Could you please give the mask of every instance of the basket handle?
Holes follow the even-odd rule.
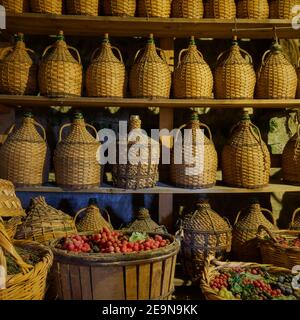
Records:
[[[72,125],[71,123],[66,123],[68,124],[64,124],[61,128],[59,132],[59,144],[62,140],[62,133],[64,129]],[[85,123],[85,126],[91,128],[95,134],[95,138],[98,139],[98,133],[96,129],[92,125]]]
[[[231,50],[232,49],[228,49],[224,51],[219,54],[217,58],[217,63],[218,65],[219,61],[224,54]]]
[[[274,226],[275,225],[275,221],[273,215],[271,211],[265,208],[261,208],[262,213],[268,213],[268,214],[271,219],[271,222]]]
[[[211,131],[209,127],[205,124],[200,122],[200,129],[202,127],[206,128],[209,134],[209,138],[211,142],[213,140]]]
[[[265,65],[265,61],[267,54],[268,54],[272,51],[271,50],[267,50],[264,54],[262,58],[262,65]]]
[[[96,53],[103,48],[99,47],[97,48],[93,51],[91,58],[91,60],[92,62],[95,58]]]
[[[258,232],[257,235],[260,236],[264,230],[267,234],[268,234],[275,244],[276,243],[278,242],[270,230],[266,227],[262,225],[261,224],[258,228]]]
[[[116,50],[119,56],[119,60],[120,60],[122,64],[124,64],[123,59],[121,52],[117,47],[113,46],[111,46],[112,50]]]
[[[46,132],[44,128],[41,124],[36,121],[34,121],[34,124],[42,130],[43,136],[44,141],[46,141]]]
[[[77,219],[79,215],[83,212],[87,210],[87,206],[86,208],[80,209],[76,214],[73,221],[74,221],[75,225],[77,220]],[[108,212],[105,208],[103,208],[99,210],[101,211],[99,212],[104,211],[106,213],[108,222],[110,223],[108,224],[111,224],[111,220],[110,216]]]
[[[294,225],[297,214],[300,212],[300,208],[299,208],[297,209],[293,212],[293,213],[291,221],[291,225],[289,226],[293,227]]]
[[[160,52],[161,56],[162,59],[167,63],[166,55],[165,54],[164,50],[163,50],[160,48],[156,47],[156,50]]]
[[[54,47],[55,46],[51,45],[47,47],[46,47],[42,55],[42,57],[44,57],[50,49]]]
[[[76,214],[73,220],[76,225],[76,223],[77,219],[80,214],[88,208],[83,208],[79,210]]]
[[[238,49],[245,54],[249,59],[251,64],[253,64],[253,59],[251,55],[245,50],[241,48]]]
[[[146,49],[142,48],[140,49],[139,49],[135,55],[133,63],[135,63],[138,57],[141,52],[142,51]]]
[[[239,211],[234,222],[234,225],[236,225],[239,220],[240,216],[241,212],[242,214],[243,209]]]
[[[95,134],[95,138],[97,141],[98,137],[98,133],[95,127],[87,123],[86,122],[85,126],[92,129]]]
[[[71,50],[72,50],[76,53],[77,59],[80,65],[81,65],[81,58],[79,53],[77,49],[71,46],[67,46],[68,49]]]
[[[111,226],[112,224],[111,223],[111,219],[109,214],[107,210],[104,208],[102,208],[101,207],[100,212],[103,211],[105,212],[107,217],[107,220]]]
[[[262,144],[262,139],[261,134],[259,128],[252,123],[250,123],[250,125],[251,131],[254,136],[258,135],[258,140],[259,144]],[[251,127],[255,128],[256,129],[255,133]]]
[[[1,60],[5,58],[5,56],[9,54],[11,51],[12,53],[14,49],[12,48],[14,47],[9,47],[5,48],[2,52],[2,53],[0,57]]]
[[[178,67],[181,63],[183,53],[187,52],[189,49],[182,49],[179,54],[178,59],[178,65],[177,65]]]

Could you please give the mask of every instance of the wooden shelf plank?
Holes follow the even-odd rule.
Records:
[[[284,100],[280,99],[276,100],[271,99],[267,100],[250,99],[240,100],[196,99],[153,99],[113,98],[89,98],[85,97],[65,98],[50,98],[38,96],[24,96],[4,95],[0,95],[0,104],[17,107],[18,106],[36,108],[55,106],[71,106],[80,108],[89,107],[116,107],[139,108],[151,107],[174,108],[202,107],[217,108],[244,108],[248,107],[253,108],[300,108],[300,99],[294,99]]]
[[[269,19],[258,20],[254,19],[218,20],[219,19],[197,19],[165,18],[105,17],[101,16],[97,17],[83,16],[26,13],[22,14],[7,14],[7,31],[11,33],[22,32],[26,34],[56,34],[58,30],[64,30],[66,35],[89,36],[98,36],[104,33],[109,32],[111,36],[148,36],[151,32],[157,37],[181,37],[186,38],[192,35],[204,38],[231,38],[232,32],[236,25],[239,29],[246,29],[238,32],[240,37],[249,38],[273,38],[272,28],[275,26],[278,28],[277,33],[279,38],[299,38],[300,31],[292,29],[291,20]],[[269,28],[269,30],[263,30],[260,28]]]

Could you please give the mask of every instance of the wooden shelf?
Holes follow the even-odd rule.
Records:
[[[151,32],[157,37],[181,37],[186,38],[192,35],[203,38],[231,38],[232,32],[236,25],[238,29],[246,29],[238,32],[239,37],[248,38],[273,38],[272,27],[278,27],[277,33],[279,38],[299,38],[300,31],[292,29],[291,20],[269,19],[258,20],[254,19],[221,20],[217,19],[193,19],[169,18],[106,17],[102,16],[97,17],[66,15],[58,15],[25,13],[23,14],[7,14],[7,31],[11,33],[22,32],[26,34],[56,34],[58,30],[64,30],[66,35],[89,36],[99,36],[104,33],[109,32],[111,36],[148,36]],[[268,28],[268,30],[262,30],[262,28]]]
[[[0,95],[0,104],[17,107],[18,106],[37,108],[55,106],[71,106],[80,108],[89,107],[115,107],[140,108],[151,107],[174,108],[202,107],[205,108],[244,108],[248,107],[253,108],[300,108],[300,99],[280,100],[260,100],[256,99],[238,100],[198,99],[154,99],[106,98],[89,98],[85,97],[71,98],[50,98],[38,96],[24,96],[4,95]]]

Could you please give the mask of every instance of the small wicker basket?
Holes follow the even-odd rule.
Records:
[[[0,217],[13,217],[24,216],[25,214],[20,201],[17,197],[15,193],[15,189],[13,184],[9,181],[0,179]]]
[[[87,70],[86,79],[87,96],[91,97],[116,97],[120,98],[124,97],[126,82],[125,65],[124,65],[121,53],[118,48],[111,46],[108,36],[106,33],[101,48],[97,48],[92,55],[91,62]],[[118,54],[119,58],[116,57],[112,50],[114,49]],[[97,55],[96,55],[99,50],[101,52]]]
[[[293,213],[290,225],[290,229],[292,230],[296,230],[300,231],[300,216],[299,211],[300,213],[300,208],[296,209]]]
[[[194,37],[191,37],[190,44],[189,48],[181,51],[179,55],[179,61],[174,73],[174,94],[175,98],[212,98],[213,84],[213,76],[211,70],[209,66],[205,61],[200,51],[198,51]]]
[[[257,74],[257,78],[256,97],[260,99],[294,99],[296,95],[297,87],[297,74],[294,67],[288,60],[282,52],[282,48],[277,41],[272,45],[270,50],[266,51],[262,59],[262,63],[259,69]]]
[[[85,123],[82,113],[77,112],[75,115],[74,120],[72,124],[66,124],[61,127],[59,134],[59,141],[54,154],[54,164],[57,184],[63,188],[72,190],[89,189],[95,187],[99,187],[101,180],[101,166],[97,159],[97,154],[101,145],[98,140],[98,133],[94,127]],[[65,128],[71,126],[70,133],[62,140],[62,132]],[[86,127],[90,128],[94,131],[96,138],[95,138],[87,131]]]
[[[251,99],[254,97],[254,93],[256,81],[256,77],[252,62],[252,57],[244,50],[239,47],[236,35],[233,39],[232,45],[230,49],[223,52],[217,57],[217,64],[214,75],[215,85],[215,97],[218,99]],[[245,55],[245,58],[242,56]]]
[[[13,14],[18,13],[16,14],[26,12],[28,9],[28,0],[0,0],[0,5],[2,5],[5,7],[6,13],[11,13]]]
[[[130,77],[129,81],[131,94],[133,98],[169,98],[170,94],[171,86],[171,72],[169,66],[166,61],[165,56],[163,59],[157,54],[157,50],[163,53],[163,51],[155,46],[155,43],[153,38],[153,34],[151,34],[147,44],[142,55],[140,55],[142,49],[138,51],[135,57],[134,61],[135,61],[130,73]]]
[[[237,5],[237,16],[238,18],[257,19],[268,19],[269,17],[269,7],[268,0],[238,0]]]
[[[297,11],[295,12],[292,11],[292,8],[297,5],[300,5],[300,0],[269,0],[270,10],[270,18],[277,19],[291,19],[295,16],[297,15]]]
[[[39,83],[41,95],[55,98],[60,98],[72,96],[81,96],[82,86],[82,70],[81,59],[79,53],[75,48],[68,46],[64,40],[63,31],[60,31],[55,44],[50,46],[45,49],[39,71]],[[73,50],[76,54],[77,60],[72,56],[69,50]],[[51,49],[50,53],[47,52]]]
[[[204,8],[203,1],[201,0],[173,0],[172,3],[172,17],[178,18],[199,19],[203,18],[204,14]]]
[[[222,154],[222,163],[223,181],[229,186],[252,189],[261,188],[268,185],[270,174],[270,155],[267,147],[261,137],[259,129],[252,123],[247,112],[245,112],[240,122],[233,127],[231,131],[231,137],[224,147]]]
[[[136,8],[136,0],[104,0],[104,12],[106,16],[126,16],[133,17],[135,16]]]
[[[236,7],[235,0],[204,0],[205,10],[205,18],[226,19],[232,19],[236,18]]]
[[[37,72],[36,57],[34,51],[25,47],[24,38],[23,33],[18,33],[16,39],[16,43],[14,47],[8,47],[4,49],[1,55],[0,66],[0,92],[4,94],[19,95],[35,95],[37,91]]]
[[[60,15],[62,14],[63,0],[50,0],[52,1],[46,0],[30,0],[31,11],[35,13],[40,13],[55,14]]]
[[[99,0],[66,0],[67,10],[68,14],[78,15],[97,16],[98,16]]]
[[[138,6],[138,13],[140,17],[152,17],[169,18],[171,15],[171,6],[172,0],[137,0]]]

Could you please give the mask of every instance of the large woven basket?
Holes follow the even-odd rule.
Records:
[[[60,31],[55,44],[50,46],[45,49],[39,71],[39,83],[41,95],[52,97],[57,97],[80,96],[82,88],[82,70],[81,59],[79,53],[75,48],[68,46],[64,40],[63,31]],[[77,61],[72,55],[69,50],[75,51],[77,57]]]
[[[177,147],[181,147],[181,143],[184,139],[179,139],[177,134],[174,143],[174,147],[172,151],[170,173],[171,182],[176,186],[191,189],[196,189],[213,187],[216,183],[217,163],[218,163],[217,154],[209,127],[199,121],[198,114],[194,112],[188,124],[181,127],[192,130],[191,133],[190,141],[182,146],[182,149],[177,149]],[[206,137],[200,130],[206,128],[210,137]],[[181,156],[180,163],[177,162],[178,156]]]
[[[297,5],[300,5],[300,1],[298,0],[269,0],[270,8],[270,18],[279,19],[291,19],[295,16],[297,15],[297,11],[292,12],[292,8]]]
[[[174,94],[175,98],[211,98],[213,89],[213,76],[211,70],[209,66],[205,61],[200,51],[198,51],[194,37],[192,37],[190,41],[190,45],[188,49],[182,50],[179,55],[179,61],[176,69],[174,75]]]
[[[254,97],[254,93],[256,81],[256,77],[252,62],[251,56],[244,50],[240,48],[236,37],[234,37],[231,48],[221,53],[217,59],[217,65],[214,73],[215,87],[215,97],[218,99],[250,99]]]
[[[203,1],[201,0],[173,0],[172,3],[172,17],[181,18],[195,19],[199,19],[203,18],[204,14],[204,8]]]
[[[25,214],[20,201],[17,197],[15,193],[15,189],[13,184],[9,181],[0,179],[0,216],[3,217],[7,217],[24,216]]]
[[[61,15],[62,14],[63,0],[53,0],[49,1],[47,0],[30,0],[31,11],[35,13],[44,13]]]
[[[67,11],[69,14],[80,15],[94,16],[98,16],[99,0],[67,0],[66,3],[67,7]]]
[[[54,154],[54,164],[57,184],[63,188],[76,190],[83,189],[87,189],[95,187],[99,187],[101,180],[101,166],[97,159],[97,155],[100,145],[97,138],[98,134],[96,130],[93,126],[86,124],[81,113],[76,113],[72,124],[66,124],[61,127],[59,135],[59,141]],[[70,133],[62,140],[62,132],[65,128],[71,126]],[[87,131],[86,127],[90,128],[94,131],[96,138],[95,138]]]
[[[163,54],[163,59],[157,54],[157,50],[163,53],[163,50],[156,48],[152,33],[144,50],[143,54],[140,54],[142,49],[138,51],[135,57],[134,61],[135,61],[130,73],[130,82],[129,80],[131,95],[135,98],[169,98],[170,94],[171,86],[171,72]]]
[[[116,97],[123,98],[125,90],[125,85],[126,81],[125,68],[122,57],[121,53],[118,48],[111,46],[108,36],[108,34],[106,34],[102,44],[101,48],[96,49],[92,55],[91,62],[87,70],[86,81],[87,95],[91,97]],[[118,58],[114,55],[113,50],[115,50],[118,54]]]
[[[268,0],[238,0],[237,7],[237,16],[238,18],[259,19],[268,19],[269,17],[269,7]]]
[[[138,15],[141,17],[152,17],[169,18],[171,14],[171,6],[172,0],[137,0],[138,6]]]
[[[136,8],[136,0],[104,0],[104,11],[105,15],[110,16],[129,16],[133,17],[135,16]]]
[[[76,234],[77,232],[73,218],[61,211],[54,208],[47,204],[44,197],[38,197],[32,200],[31,205],[28,213],[22,224],[18,226],[17,231],[15,238],[19,240],[29,240],[36,241],[40,243],[47,244],[51,240],[62,237],[69,236]]]
[[[300,208],[296,209],[293,213],[290,225],[290,229],[292,230],[296,230],[300,231],[300,216],[299,211],[300,213]]]
[[[150,188],[155,186],[159,179],[158,167],[160,155],[159,142],[153,140],[141,131],[141,121],[139,116],[131,116],[129,126],[129,137],[128,142],[119,141],[119,146],[118,150],[127,150],[127,158],[122,158],[127,160],[126,164],[118,163],[112,167],[113,183],[116,187],[127,189],[137,189]],[[140,156],[135,159],[137,152],[134,145],[138,142],[140,149]],[[135,133],[140,133],[141,137],[136,137]],[[116,157],[120,160],[120,155]],[[138,139],[142,137],[142,141]],[[127,144],[127,146],[123,144]]]
[[[0,4],[4,6],[6,10],[6,13],[21,13],[26,12],[28,8],[28,4],[27,1],[29,0],[1,0],[0,3]]]
[[[231,248],[232,232],[230,224],[220,216],[213,210],[212,210],[208,201],[203,200],[197,203],[197,207],[195,211],[185,216],[182,222],[182,236],[181,249],[182,261],[186,273],[193,281],[197,281],[201,276],[206,258],[211,254],[215,255],[221,258],[223,258],[230,252]]]
[[[298,60],[297,69],[296,69],[298,80],[297,91],[296,98],[299,99],[300,99],[300,57]]]
[[[223,181],[229,186],[245,188],[260,188],[268,185],[270,173],[270,155],[267,147],[261,137],[259,129],[252,123],[247,112],[245,112],[240,122],[233,127],[231,133],[231,137],[224,147],[222,154],[222,165]]]
[[[242,261],[247,261],[260,262],[261,259],[257,239],[257,234],[259,226],[262,225],[272,230],[277,230],[273,216],[271,211],[267,210],[269,209],[262,208],[258,202],[254,202],[249,207],[238,212],[234,225],[233,231],[232,248],[232,252],[235,258]],[[269,220],[265,217],[264,212],[268,215]]]
[[[46,170],[47,167],[46,162],[47,146],[45,129],[38,123],[34,119],[32,113],[26,113],[24,117],[22,125],[14,131],[15,125],[12,126],[10,131],[11,133],[0,149],[0,156],[1,160],[0,165],[0,176],[4,179],[10,180],[17,186],[33,186],[42,185],[47,175]],[[40,128],[44,136],[40,135],[36,128],[36,126]]]
[[[234,19],[236,16],[236,7],[235,0],[204,0],[205,10],[205,18],[226,19]]]
[[[0,66],[0,92],[4,94],[21,95],[35,95],[37,90],[37,68],[36,61],[33,60],[33,57],[36,58],[34,52],[32,50],[25,47],[24,39],[23,34],[19,33],[16,38],[16,43],[14,47],[9,47],[3,50],[1,55]]]
[[[283,53],[280,45],[276,41],[272,46],[270,50],[266,51],[262,59],[262,63],[258,71],[257,78],[256,97],[260,99],[294,99],[296,95],[297,85],[297,74],[294,67],[288,60]]]

